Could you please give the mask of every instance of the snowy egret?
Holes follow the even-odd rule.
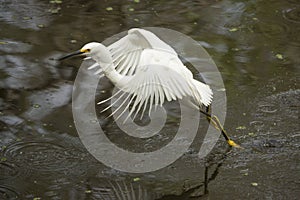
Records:
[[[153,106],[162,106],[165,100],[169,101],[181,99],[185,97],[190,97],[189,104],[202,113],[206,115],[216,128],[221,131],[226,140],[230,146],[238,146],[227,135],[217,118],[202,110],[203,107],[208,107],[211,103],[213,94],[211,88],[207,85],[193,78],[191,71],[185,66],[179,58],[175,50],[151,32],[143,29],[135,28],[129,30],[127,35],[107,47],[100,43],[94,42],[89,43],[83,46],[80,50],[59,58],[61,60],[77,55],[83,54],[97,62],[88,68],[100,67],[96,74],[102,73],[116,86],[122,91],[130,94],[126,100],[130,100],[127,109],[131,103],[132,106],[128,117],[134,113],[136,114],[142,110],[142,116],[149,102],[149,112]],[[108,99],[98,103],[99,104],[106,102]]]

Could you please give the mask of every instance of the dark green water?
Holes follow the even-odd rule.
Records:
[[[0,111],[0,199],[134,199],[176,199],[246,199],[295,199],[300,196],[299,165],[299,144],[300,133],[299,120],[300,90],[299,86],[300,64],[300,0],[238,1],[231,0],[217,1],[202,0],[198,1],[87,1],[63,0],[62,3],[35,0],[17,1],[0,0]],[[110,36],[133,27],[157,27],[177,30],[201,42],[218,66],[225,84],[228,103],[225,127],[235,140],[245,148],[228,150],[222,137],[209,156],[203,160],[199,160],[193,149],[172,165],[156,172],[141,174],[128,174],[111,169],[103,165],[91,156],[80,142],[73,121],[71,99],[73,83],[81,62],[79,58],[60,63],[51,59],[64,53],[76,50],[89,41],[102,41]],[[108,124],[107,131],[113,138],[118,138],[119,130]],[[156,143],[148,141],[149,148],[156,147]],[[169,126],[170,135],[175,127]]]

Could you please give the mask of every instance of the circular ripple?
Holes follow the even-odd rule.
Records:
[[[18,199],[19,199],[19,195],[14,189],[7,186],[1,185],[0,186],[0,199],[4,200],[7,199],[11,200]]]
[[[288,9],[283,12],[283,16],[286,20],[297,23],[300,23],[300,7],[296,8]]]
[[[289,28],[286,24],[272,23],[263,22],[259,24],[259,28],[262,33],[267,37],[273,38],[276,37],[284,38],[287,33],[288,35],[289,29]]]
[[[277,112],[276,106],[271,104],[262,104],[264,105],[259,105],[258,108],[259,108],[259,112],[268,113],[273,113]]]
[[[269,38],[273,40],[278,40],[282,41],[286,43],[287,42],[290,44],[294,46],[300,46],[300,40],[299,31],[300,31],[298,27],[294,26],[293,27],[288,25],[287,23],[285,24],[281,23],[263,22],[257,25],[258,31],[262,33],[264,36]],[[286,39],[286,38],[289,38],[288,42]],[[298,21],[300,19],[299,17]]]
[[[28,168],[32,170],[47,171],[57,171],[65,169],[69,169],[76,165],[81,158],[82,153],[77,151],[74,149],[67,149],[66,147],[62,146],[49,142],[40,142],[37,141],[33,142],[20,142],[10,145],[5,149],[4,156],[11,159],[15,163],[23,168]]]
[[[11,163],[7,162],[1,162],[0,165],[0,180],[9,179],[15,177],[19,174],[19,172],[15,165]]]

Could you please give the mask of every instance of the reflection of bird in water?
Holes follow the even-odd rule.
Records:
[[[177,184],[182,186],[182,193],[177,195],[171,194],[161,194],[155,190],[155,188],[147,186],[139,181],[111,181],[105,180],[101,181],[101,187],[94,187],[98,184],[93,184],[91,190],[87,190],[90,195],[86,195],[93,197],[97,199],[114,200],[114,199],[119,200],[175,200],[204,199],[209,199],[209,184],[215,180],[218,175],[219,170],[223,163],[226,158],[227,154],[230,150],[229,148],[224,152],[214,152],[206,159],[204,163],[205,167],[203,171],[203,180],[199,180],[199,183],[194,185],[192,184],[188,189],[184,183],[170,183],[170,185]],[[161,188],[158,189],[161,190]]]
[[[210,199],[209,194],[209,184],[214,181],[217,177],[218,176],[220,167],[222,166],[231,148],[227,148],[226,152],[212,152],[208,158],[206,158],[204,163],[205,167],[203,173],[203,181],[200,181],[199,183],[192,186],[188,188],[184,187],[182,189],[182,193],[179,195],[166,195],[159,199],[157,200],[184,200],[199,199],[203,200],[208,199]]]
[[[138,112],[142,112],[141,117],[142,117],[149,103],[149,111],[151,111],[152,107],[162,106],[165,100],[170,101],[185,98],[190,98],[189,105],[206,115],[216,128],[222,131],[223,135],[230,146],[237,146],[227,135],[216,116],[212,116],[201,108],[210,106],[212,99],[212,91],[209,86],[193,78],[191,71],[182,63],[174,49],[164,42],[151,32],[143,29],[139,29],[135,28],[128,31],[127,35],[116,42],[107,47],[98,42],[92,42],[85,45],[79,50],[63,57],[60,60],[76,55],[83,54],[95,60],[96,64],[92,65],[90,69],[100,65],[100,69],[96,73],[102,73],[112,81],[112,83],[124,92],[115,102],[119,101],[126,93],[129,94],[121,106],[114,111],[112,115],[119,110],[126,101],[129,100],[128,106],[120,113],[119,117],[132,105],[131,109],[127,118],[134,114],[133,120]],[[101,104],[112,98],[99,102]],[[111,104],[107,109],[112,106]]]
[[[93,186],[90,190],[86,190],[86,196],[88,197],[92,197],[92,199],[115,200],[152,200],[157,199],[161,197],[161,195],[159,195],[154,192],[147,189],[143,186],[137,182],[132,182],[134,183],[123,181],[103,181],[107,183],[106,186],[97,187]]]

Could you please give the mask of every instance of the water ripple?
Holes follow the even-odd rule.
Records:
[[[286,20],[297,23],[300,23],[300,7],[296,7],[296,8],[287,9],[283,11],[283,16]]]
[[[258,27],[258,31],[262,33],[264,36],[269,38],[273,40],[273,39],[277,40],[284,41],[286,42],[286,38],[290,38],[289,39],[288,43],[294,46],[300,46],[299,28],[295,27],[292,28],[289,24],[285,22],[286,23],[275,22],[277,23],[267,22],[262,22],[257,25]],[[299,11],[297,11],[299,16],[296,16],[299,18],[294,17],[293,20],[296,21],[297,19],[297,23],[300,22]]]
[[[287,24],[274,23],[270,22],[262,22],[260,23],[259,24],[259,28],[262,33],[267,37],[271,38],[276,37],[284,37],[285,34],[288,33],[290,28],[289,27]]]
[[[4,150],[4,156],[11,159],[16,163],[24,168],[29,168],[30,170],[47,171],[56,171],[73,168],[81,159],[81,153],[73,149],[68,149],[62,145],[54,144],[53,142],[37,141],[26,142],[17,142],[10,145]]]
[[[0,162],[0,180],[10,179],[11,178],[15,177],[19,174],[19,170],[17,168],[15,164],[11,163],[6,161],[7,162]]]
[[[269,104],[261,104],[263,105],[259,105],[258,108],[259,112],[268,113],[275,113],[277,110],[275,105]]]
[[[10,200],[19,199],[19,195],[15,190],[15,189],[9,187],[4,185],[0,185],[0,198],[3,200],[8,199]]]

